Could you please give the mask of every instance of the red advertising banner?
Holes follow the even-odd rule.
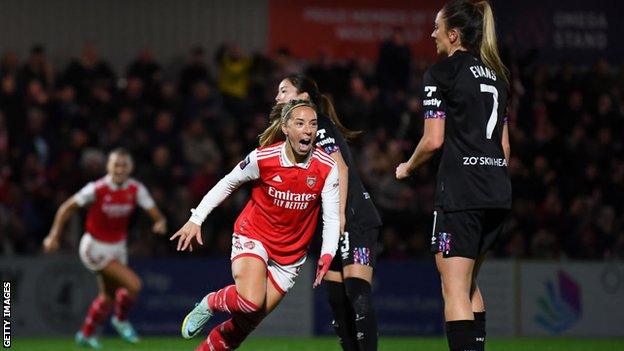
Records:
[[[284,0],[270,0],[269,9],[269,49],[273,54],[278,48],[286,47],[298,58],[312,58],[318,56],[319,51],[328,51],[334,58],[348,58],[360,56],[376,60],[381,42],[392,35],[394,27],[401,27],[411,48],[413,57],[431,58],[435,57],[435,44],[430,36],[434,26],[435,15],[444,3],[439,0],[300,0],[293,1]]]

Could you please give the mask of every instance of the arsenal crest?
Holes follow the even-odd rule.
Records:
[[[317,179],[318,178],[314,175],[309,175],[308,177],[307,175],[306,184],[309,186],[307,187],[313,188],[316,183]]]

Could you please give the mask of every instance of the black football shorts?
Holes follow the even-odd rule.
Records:
[[[379,227],[363,228],[349,228],[349,230],[345,230],[344,234],[340,236],[338,249],[334,258],[330,266],[330,270],[340,272],[345,265],[357,264],[374,267],[376,262],[377,247],[377,241],[379,234]]]
[[[445,212],[439,208],[434,211],[433,227],[431,239],[431,252],[435,254],[441,252],[444,257],[453,257],[457,256],[475,259],[490,250],[496,242],[502,232],[504,223],[509,212],[509,209],[490,209],[468,210]]]

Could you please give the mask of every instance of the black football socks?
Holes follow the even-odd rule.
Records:
[[[355,314],[347,297],[344,284],[332,281],[324,281],[327,289],[329,303],[332,310],[334,319],[332,325],[337,335],[343,351],[358,351],[358,343],[356,337]]]
[[[372,303],[372,297],[371,286],[366,280],[358,278],[348,278],[344,280],[344,284],[347,296],[355,314],[355,324],[357,332],[356,336],[360,351],[376,351],[378,342],[378,329],[376,315]]]
[[[476,349],[479,351],[483,351],[485,349],[486,327],[486,311],[480,312],[474,312],[474,322],[477,340],[477,345],[482,347]]]
[[[476,339],[477,339],[477,333],[475,327],[475,320],[458,320],[456,321],[446,322],[446,332],[450,351],[475,351],[479,350]]]

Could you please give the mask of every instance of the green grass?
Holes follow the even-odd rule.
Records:
[[[587,351],[624,351],[624,338],[504,338],[488,340],[487,345],[488,351]],[[239,350],[244,351],[314,351],[318,350],[329,351],[340,351],[336,339],[331,337],[317,338],[256,338],[252,336],[243,345]],[[104,350],[119,351],[164,351],[193,350],[202,339],[186,340],[173,337],[148,337],[137,345],[130,345],[117,338],[106,338],[102,339]],[[445,338],[381,338],[378,351],[396,351],[409,350],[444,351],[448,350]],[[11,350],[36,351],[73,351],[86,350],[75,346],[71,338],[17,338],[13,337]]]

